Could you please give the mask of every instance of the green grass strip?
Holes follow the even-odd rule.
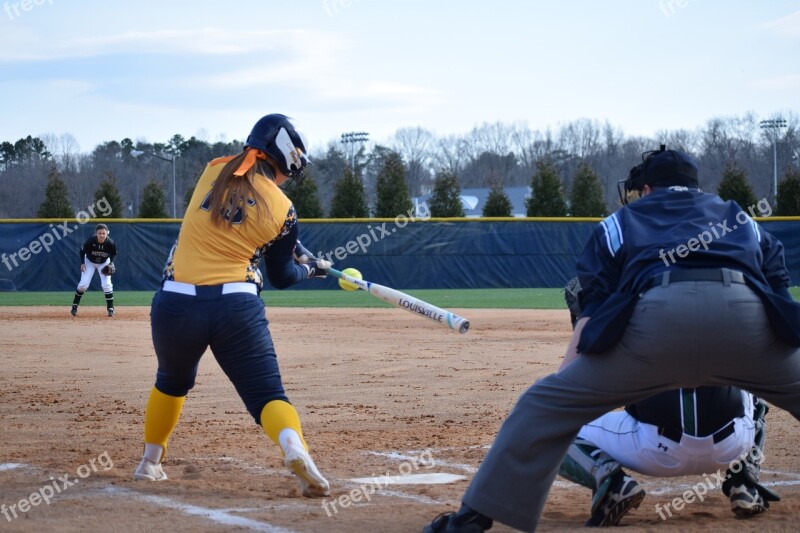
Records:
[[[415,297],[443,308],[487,308],[510,309],[564,309],[563,289],[541,288],[523,288],[521,289],[474,289],[410,290],[404,291]],[[285,291],[265,290],[261,295],[268,306],[279,307],[371,308],[390,306],[362,291],[349,292],[338,290],[289,290]],[[69,309],[74,292],[0,292],[0,306],[63,306]],[[114,293],[116,306],[150,306],[154,291],[119,291]],[[101,291],[89,291],[84,295],[81,305],[105,306],[104,296]],[[800,302],[800,287],[789,289],[794,298]]]
[[[407,290],[408,294],[440,307],[449,308],[497,308],[520,309],[544,309],[565,308],[562,289],[463,289],[461,290]],[[369,308],[390,306],[362,291],[348,292],[340,290],[290,290],[286,291],[264,290],[262,297],[269,307],[312,307]],[[0,294],[0,306],[70,306],[74,292],[6,292]],[[118,291],[114,294],[116,306],[149,306],[154,293],[149,291]],[[101,291],[89,291],[83,297],[81,305],[105,305],[104,297]]]

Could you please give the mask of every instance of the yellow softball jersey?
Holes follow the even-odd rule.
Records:
[[[287,233],[296,220],[296,215],[291,202],[271,179],[259,174],[254,177],[255,187],[265,202],[260,217],[252,198],[247,207],[248,217],[242,222],[242,212],[228,214],[233,218],[233,224],[214,224],[209,209],[211,187],[225,165],[213,162],[208,165],[198,181],[182,223],[178,239],[173,247],[164,272],[165,279],[197,285],[215,285],[233,282],[253,282],[262,285],[262,277],[258,267],[262,254],[270,244]]]

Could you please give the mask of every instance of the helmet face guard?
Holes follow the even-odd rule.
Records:
[[[280,187],[285,190],[295,189],[301,183],[305,176],[304,168],[311,162],[307,155],[307,141],[304,135],[296,128],[289,118],[281,114],[271,114],[263,117],[256,123],[246,141],[245,146],[257,149],[267,154],[277,165],[280,172],[288,178]]]
[[[627,179],[618,181],[617,186],[618,192],[622,205],[627,205],[630,201],[630,194],[634,191],[638,191],[640,196],[644,187],[644,183],[640,183],[642,178],[642,170],[643,164],[640,164],[630,169],[629,174]]]

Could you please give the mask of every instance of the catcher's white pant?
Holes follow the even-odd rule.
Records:
[[[80,281],[77,287],[78,291],[85,292],[89,287],[95,272],[96,271],[100,278],[101,282],[101,286],[104,293],[108,293],[113,291],[113,286],[111,276],[104,275],[101,271],[103,267],[110,263],[110,258],[101,264],[97,264],[93,263],[86,258],[84,258],[85,271],[82,273]]]
[[[754,408],[752,395],[742,390],[744,416],[733,419],[734,432],[715,445],[712,436],[699,438],[683,434],[679,443],[659,435],[657,426],[641,422],[626,412],[610,412],[582,427],[578,435],[607,453],[625,467],[643,474],[658,477],[710,474],[719,470],[725,472],[731,462],[746,455],[753,447],[756,429],[753,419]]]

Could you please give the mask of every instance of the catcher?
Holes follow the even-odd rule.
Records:
[[[626,406],[625,410],[607,413],[584,426],[569,449],[559,471],[560,476],[593,490],[591,515],[585,526],[600,527],[617,525],[625,514],[638,506],[646,494],[635,480],[623,471],[622,466],[650,476],[669,477],[689,475],[703,475],[728,469],[721,489],[730,500],[732,510],[738,517],[749,517],[765,512],[771,501],[780,501],[779,496],[758,483],[765,441],[765,416],[768,410],[766,403],[735,387],[701,387],[672,390]],[[565,286],[565,297],[574,329],[581,312],[578,295],[580,288],[579,278],[574,278]],[[669,506],[656,505],[656,511],[663,520],[672,515]],[[743,468],[729,467],[738,460]]]
[[[95,272],[99,275],[102,289],[105,295],[108,317],[114,317],[113,286],[111,278],[115,271],[114,261],[117,251],[114,241],[108,236],[110,232],[106,224],[101,223],[96,226],[94,235],[85,242],[80,250],[81,262],[81,278],[75,293],[71,309],[72,316],[76,316],[83,295],[89,287]]]

